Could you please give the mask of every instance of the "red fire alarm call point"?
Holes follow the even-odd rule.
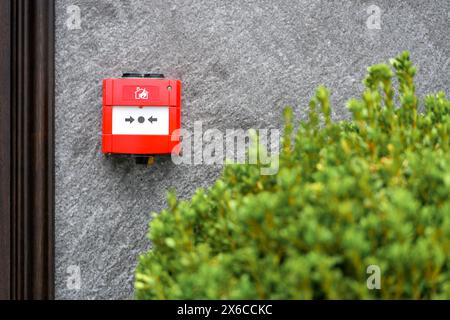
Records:
[[[102,152],[106,154],[126,154],[142,156],[161,154],[179,153],[179,130],[181,126],[181,80],[167,79],[161,74],[124,73],[122,78],[111,78],[103,80],[103,107],[102,114],[103,118],[102,133]]]

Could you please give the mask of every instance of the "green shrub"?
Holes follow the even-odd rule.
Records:
[[[207,298],[230,299],[261,299],[450,298],[450,103],[443,93],[427,96],[423,103],[423,112],[418,112],[419,102],[416,97],[413,79],[416,71],[406,52],[391,61],[400,90],[394,94],[392,68],[384,63],[370,67],[364,83],[366,87],[361,99],[351,99],[347,105],[352,114],[352,121],[332,122],[328,90],[320,86],[310,103],[309,121],[300,123],[294,134],[292,109],[285,109],[286,124],[280,152],[280,169],[276,175],[260,176],[260,165],[227,165],[221,178],[209,190],[199,189],[190,201],[179,201],[171,192],[168,197],[168,209],[162,211],[150,224],[149,237],[154,247],[141,257],[136,273],[136,298],[141,299],[184,299]],[[366,282],[368,265],[378,265],[381,271],[381,290],[368,290]]]

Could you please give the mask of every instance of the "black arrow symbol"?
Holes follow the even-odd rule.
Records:
[[[126,123],[127,122],[130,122],[130,125],[134,120],[134,118],[130,116],[129,118],[125,118]]]
[[[151,123],[153,123],[153,121],[157,122],[157,118],[153,118],[153,116],[152,116],[147,120]]]

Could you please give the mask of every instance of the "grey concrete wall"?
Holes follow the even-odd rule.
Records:
[[[195,121],[203,120],[203,128],[276,128],[281,126],[280,114],[285,105],[295,106],[298,118],[305,118],[307,102],[318,84],[324,84],[331,88],[335,120],[348,117],[344,102],[362,89],[360,82],[367,66],[387,59],[406,49],[411,51],[414,61],[419,65],[418,94],[450,88],[449,37],[450,4],[449,0],[429,1],[396,1],[382,0],[360,1],[322,1],[300,0],[281,1],[203,0],[179,1],[154,1],[56,0],[56,297],[63,299],[86,298],[130,298],[133,294],[133,272],[139,253],[151,247],[146,237],[149,212],[164,209],[166,191],[173,187],[182,198],[189,197],[197,187],[210,185],[220,172],[221,167],[205,166],[176,166],[168,159],[161,159],[151,168],[135,165],[131,159],[108,159],[101,155],[101,78],[120,76],[122,71],[144,71],[161,72],[170,77],[180,78],[184,83],[182,121],[184,128],[192,128]],[[370,30],[366,24],[369,14],[365,11],[373,3],[381,8],[381,30]],[[80,29],[70,30],[66,24],[70,16],[66,11],[69,5],[77,5],[82,13]],[[81,286],[78,290],[67,284],[73,275],[73,265],[81,271]]]

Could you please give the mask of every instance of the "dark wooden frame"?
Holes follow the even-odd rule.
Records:
[[[54,295],[54,0],[0,0],[0,7],[0,242],[0,299],[52,299]]]

